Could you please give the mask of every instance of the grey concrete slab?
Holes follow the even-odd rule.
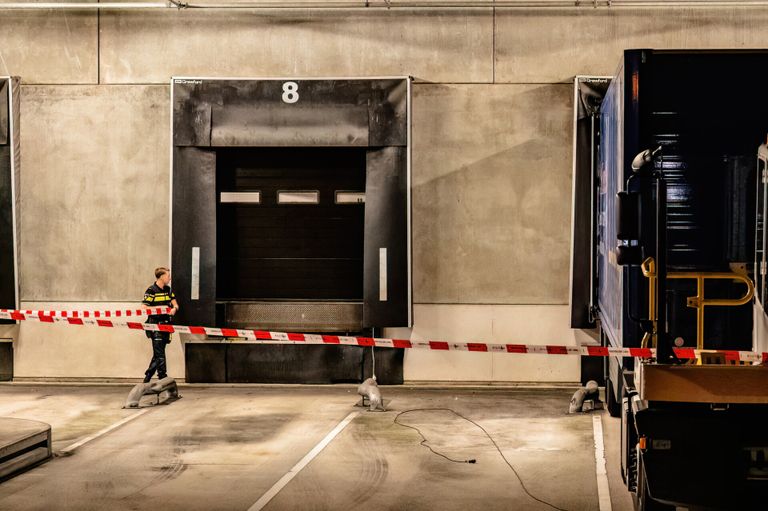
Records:
[[[497,82],[535,83],[572,82],[574,75],[614,75],[622,50],[634,48],[675,49],[741,49],[765,47],[764,27],[768,21],[768,13],[760,8],[707,9],[695,8],[630,9],[565,9],[527,10],[497,8],[495,74]]]
[[[41,422],[15,418],[4,417],[0,417],[0,458],[10,455],[29,446],[30,444],[41,442],[41,436],[47,439],[47,434],[50,429],[49,425]]]
[[[205,510],[246,509],[348,413],[354,400],[352,388],[331,390],[209,389],[182,389],[182,399],[168,406],[160,406],[140,418],[89,444],[71,456],[57,459],[35,471],[13,479],[0,486],[0,507],[10,509],[49,509],[52,502],[60,509],[84,510],[91,509],[196,509]]]
[[[455,10],[402,10],[339,11],[331,10],[279,11],[272,10],[202,11],[138,12],[109,11],[102,13],[100,30],[102,80],[106,83],[165,83],[172,76],[237,77],[350,77],[411,75],[430,81],[471,82],[492,80],[493,45],[493,24],[492,9]]]
[[[524,493],[519,481],[481,429],[447,411],[414,411],[400,416],[400,422],[419,428],[433,449],[459,459],[476,458],[477,464],[451,463],[419,445],[421,438],[416,431],[392,423],[397,413],[414,408],[448,407],[477,422],[488,431],[533,495],[570,511],[597,509],[596,481],[591,415],[565,415],[571,389],[432,389],[413,387],[383,387],[389,411],[376,413],[363,412],[272,500],[265,509],[499,509],[534,510],[548,508]],[[353,410],[358,397],[353,386],[311,387],[289,386],[206,387],[181,386],[182,399],[170,405],[157,407],[134,421],[82,447],[71,456],[59,458],[0,485],[0,508],[18,510],[57,509],[247,509]],[[72,424],[78,421],[75,411],[98,402],[104,409],[119,406],[129,387],[35,387],[17,385],[0,387],[0,392],[33,414],[54,408],[49,405],[35,405],[35,401],[60,400],[59,411],[72,408]],[[37,389],[45,389],[48,398],[35,400]]]
[[[0,417],[0,480],[19,473],[49,459],[52,455],[51,444],[51,425],[38,421],[7,417]]]
[[[421,303],[567,304],[569,269],[572,112],[572,87],[561,85],[424,85],[414,86],[413,119],[413,248],[414,302]]]
[[[24,83],[59,84],[72,84],[96,83],[98,79],[97,16],[94,11],[72,10],[66,12],[45,10],[29,11],[14,11],[2,10],[0,16],[0,75],[19,75]]]
[[[70,386],[25,386],[4,384],[0,388],[0,417],[4,417],[40,421],[51,425],[52,433],[52,447],[55,452],[116,422],[135,413],[135,411],[120,409],[131,386],[92,387]]]
[[[23,122],[21,126],[22,162],[23,171],[20,186],[22,195],[20,248],[21,300],[26,301],[139,301],[148,284],[152,282],[154,267],[168,264],[169,166],[169,86],[24,86],[22,92]]]
[[[414,411],[401,415],[397,421],[419,428],[433,450],[459,460],[476,459],[476,464],[451,462],[418,445],[422,439],[416,431],[393,424],[395,414],[414,408],[450,408],[476,422],[488,431],[519,475],[531,495],[571,511],[597,509],[597,500],[591,415],[567,416],[562,405],[570,396],[570,391],[513,390],[481,391],[407,390],[384,388],[384,396],[390,400],[387,413],[364,413],[330,446],[265,508],[272,511],[303,508],[316,510],[351,509],[361,506],[371,509],[446,510],[482,509],[495,510],[534,510],[551,508],[526,494],[516,476],[481,429],[449,411]]]
[[[20,473],[51,458],[51,426],[43,422],[9,417],[0,417],[0,480]]]

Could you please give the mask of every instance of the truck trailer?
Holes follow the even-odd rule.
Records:
[[[608,357],[605,367],[606,400],[611,415],[621,417],[621,473],[639,509],[767,509],[768,488],[768,368],[759,357],[744,354],[765,351],[765,242],[764,230],[768,119],[768,102],[763,84],[768,73],[768,51],[683,51],[642,49],[625,51],[616,73],[591,112],[590,174],[576,175],[584,192],[575,202],[574,217],[583,219],[591,249],[574,255],[574,285],[572,307],[572,327],[596,327],[603,347],[644,349],[640,357]]]

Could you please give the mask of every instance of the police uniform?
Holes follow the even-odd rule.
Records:
[[[144,383],[149,382],[156,370],[160,380],[167,376],[166,360],[165,355],[165,347],[170,341],[170,333],[157,331],[146,331],[146,336],[152,340],[153,352],[153,357],[145,374]],[[154,282],[145,292],[142,303],[150,307],[171,307],[171,303],[176,297],[169,286],[161,288]],[[146,323],[153,324],[169,324],[171,321],[171,316],[167,314],[157,314],[148,316]]]

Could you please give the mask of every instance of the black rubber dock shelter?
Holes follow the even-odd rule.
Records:
[[[19,88],[20,81],[17,77],[0,76],[0,308],[15,309],[19,308],[18,263],[18,228],[19,224],[18,205],[18,190],[20,163],[19,138],[19,105],[20,101]],[[12,338],[4,339],[0,337],[0,381],[13,379],[13,349]],[[13,324],[11,320],[0,320],[0,324]]]
[[[412,325],[410,195],[410,77],[365,79],[235,79],[173,78],[171,257],[175,291],[183,305],[177,323],[315,333],[352,333],[379,334],[382,327],[406,327]],[[360,380],[371,373],[370,349],[349,346],[267,346],[190,337],[185,343],[187,381],[209,382],[329,383]],[[376,374],[381,382],[402,383],[402,350],[376,349]]]

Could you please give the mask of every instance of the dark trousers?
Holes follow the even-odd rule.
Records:
[[[159,379],[164,379],[167,375],[166,361],[165,354],[165,348],[169,340],[170,334],[163,332],[152,332],[152,337],[153,357],[146,372],[144,381],[147,382],[152,378],[156,370]]]

